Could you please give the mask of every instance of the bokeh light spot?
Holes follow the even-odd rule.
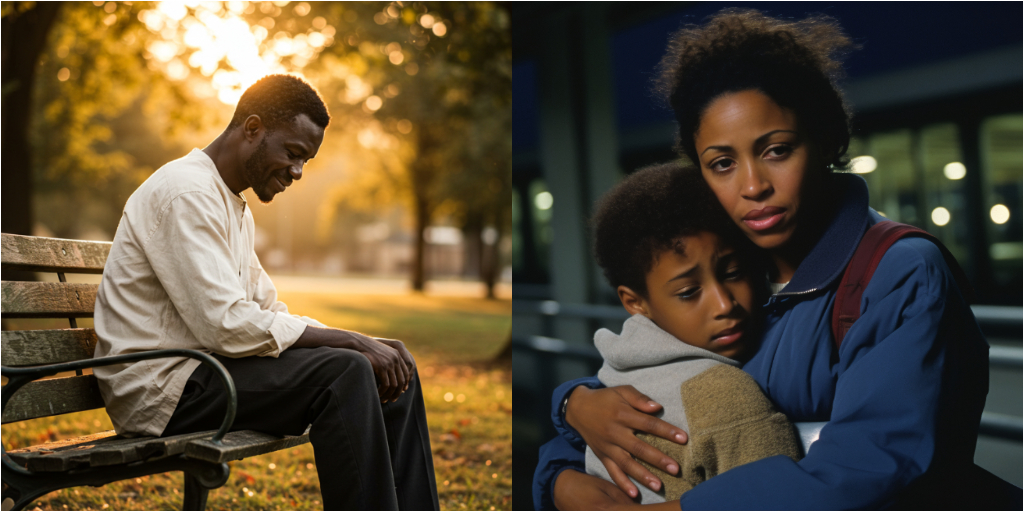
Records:
[[[951,219],[950,212],[946,208],[942,207],[938,207],[933,210],[931,214],[931,218],[934,224],[938,226],[944,226],[948,224]]]

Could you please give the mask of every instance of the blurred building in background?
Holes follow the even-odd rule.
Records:
[[[515,360],[516,507],[528,507],[528,485],[538,445],[554,434],[546,418],[551,386],[596,371],[595,361],[587,356],[594,330],[603,326],[619,330],[624,312],[590,255],[586,223],[594,201],[624,175],[643,166],[674,159],[675,123],[671,112],[650,90],[669,35],[686,23],[695,23],[733,3],[512,4],[513,36],[513,338],[521,342]],[[778,16],[800,18],[816,12],[833,16],[862,48],[847,58],[845,90],[854,110],[853,169],[868,181],[872,207],[894,220],[922,227],[943,241],[969,274],[982,304],[1014,307],[995,310],[1012,320],[986,329],[990,342],[1016,355],[1016,367],[992,369],[992,391],[986,409],[1015,419],[1018,433],[1021,413],[1022,196],[1022,5],[1018,3],[799,3],[745,4]],[[977,454],[982,464],[1021,486],[1021,447],[1019,433],[1014,441],[983,438]]]

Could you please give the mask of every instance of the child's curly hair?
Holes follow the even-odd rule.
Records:
[[[703,113],[712,101],[725,93],[754,89],[764,93],[780,106],[793,110],[801,127],[817,146],[826,162],[836,168],[845,167],[848,162],[846,155],[850,139],[850,111],[836,82],[844,75],[840,59],[856,47],[833,18],[816,16],[797,21],[772,18],[754,10],[726,9],[711,17],[702,25],[687,25],[671,37],[666,54],[660,64],[656,90],[666,98],[680,124],[676,150],[699,164],[694,141]]]
[[[722,237],[724,241],[748,260],[753,260],[753,246],[724,212],[696,167],[674,162],[645,167],[631,174],[599,199],[591,223],[594,240],[594,255],[613,289],[623,285],[647,298],[646,276],[655,263],[655,255],[666,250],[684,251],[680,238],[701,231],[712,232]]]

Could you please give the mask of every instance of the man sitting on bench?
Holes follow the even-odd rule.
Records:
[[[233,429],[255,430],[278,435],[301,435],[309,424],[325,509],[439,509],[423,399],[413,357],[399,340],[375,339],[355,332],[329,328],[312,319],[290,314],[254,253],[254,221],[241,192],[250,188],[264,204],[302,177],[303,166],[317,154],[330,118],[320,95],[305,81],[289,75],[270,75],[260,80],[243,93],[228,128],[211,143],[161,167],[128,198],[107,260],[96,303],[95,326],[99,339],[95,357],[171,348],[197,349],[213,354],[228,370],[237,389],[238,407]],[[122,435],[171,435],[218,428],[225,413],[228,395],[214,373],[195,359],[165,358],[94,369],[115,430]]]

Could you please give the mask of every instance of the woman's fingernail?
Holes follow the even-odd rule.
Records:
[[[669,474],[676,475],[679,470],[679,468],[676,464],[672,463],[667,466],[667,471]]]
[[[653,401],[650,401],[649,400],[648,405],[652,407],[656,407],[660,405],[659,404]]]
[[[648,487],[654,491],[658,491],[660,487],[660,482],[657,480],[653,478],[649,478],[648,477],[647,482]]]
[[[685,443],[687,439],[686,438],[682,433],[676,433],[674,437],[675,437],[676,441],[680,443]]]

